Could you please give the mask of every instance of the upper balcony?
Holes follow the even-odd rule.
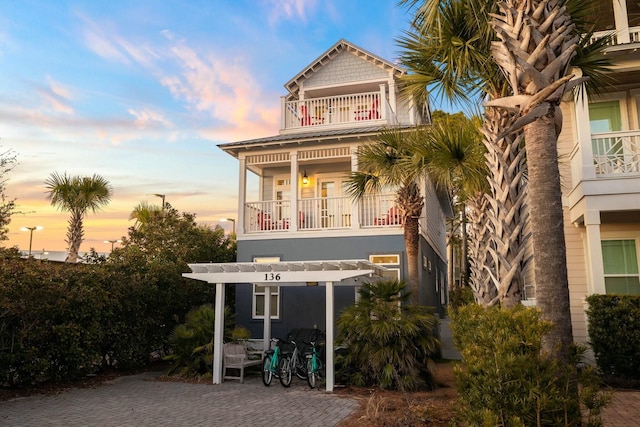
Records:
[[[571,155],[572,173],[576,184],[584,178],[582,171],[591,169],[596,178],[619,178],[631,176],[640,176],[640,130],[632,130],[630,131],[625,131],[601,133],[592,134],[591,144],[593,153],[591,162],[583,167],[582,162],[582,153],[579,145],[576,145]]]
[[[360,125],[385,124],[388,116],[387,101],[380,92],[362,93],[323,97],[301,100],[287,101],[282,98],[282,130],[304,130],[319,129],[344,125]]]

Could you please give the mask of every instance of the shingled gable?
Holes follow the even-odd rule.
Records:
[[[327,50],[303,70],[285,84],[284,86],[291,96],[295,96],[305,82],[329,64],[335,58],[341,54],[347,52],[383,70],[387,73],[392,73],[396,76],[407,74],[405,70],[386,60],[363,49],[344,39],[340,39],[337,43]]]

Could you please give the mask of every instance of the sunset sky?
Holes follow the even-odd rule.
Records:
[[[17,199],[21,214],[15,214],[10,225],[10,240],[3,245],[28,249],[30,233],[20,231],[21,227],[44,226],[33,234],[33,250],[61,251],[66,249],[65,236],[69,214],[53,208],[45,198],[44,180],[53,172],[81,175],[102,174],[113,186],[112,202],[102,211],[88,216],[85,222],[85,240],[80,250],[108,251],[111,245],[103,240],[117,239],[127,234],[129,212],[141,201],[160,204],[154,193],[162,193],[177,210],[196,213],[198,222],[216,226],[223,217],[237,218],[238,162],[218,148],[216,144],[273,135],[278,133],[280,97],[286,93],[282,85],[342,38],[393,62],[398,55],[396,40],[407,27],[409,15],[392,0],[164,0],[110,1],[25,0],[4,2],[0,8],[0,152],[14,150],[20,164],[8,175],[8,197]],[[231,223],[221,223],[229,231]]]

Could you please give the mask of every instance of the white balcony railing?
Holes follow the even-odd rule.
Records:
[[[384,104],[380,92],[365,93],[326,97],[292,101],[284,101],[284,109],[283,113],[284,123],[284,129],[303,128],[312,126],[333,125],[348,123],[360,123],[385,119]]]
[[[597,175],[626,174],[640,172],[640,130],[632,131],[615,132],[592,134],[592,142],[595,170]]]
[[[365,196],[355,204],[347,197],[306,198],[298,200],[298,210],[297,218],[299,231],[310,231],[351,229],[357,226],[353,221],[354,209],[358,209],[360,228],[379,227],[398,227],[402,225],[399,209],[395,205],[395,194],[383,194]],[[249,234],[287,231],[291,229],[291,203],[287,200],[251,202],[245,204],[245,218],[244,231]]]
[[[640,42],[640,27],[631,27],[628,29],[629,33],[629,43],[635,43]],[[592,42],[608,35],[614,33],[614,30],[610,30],[608,31],[604,31],[594,32],[591,38]],[[617,34],[613,34],[609,44],[607,45],[612,46],[622,44],[619,40],[622,39]]]

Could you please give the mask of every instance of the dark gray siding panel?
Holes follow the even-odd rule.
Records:
[[[402,235],[389,236],[346,237],[249,241],[238,241],[238,262],[249,262],[258,257],[278,257],[283,261],[302,261],[352,259],[367,259],[374,254],[399,254],[401,262],[401,279],[406,279],[407,271],[404,240]],[[284,337],[291,329],[316,327],[325,330],[325,289],[323,285],[316,287],[280,287],[281,318],[272,322],[272,336]],[[444,310],[441,306],[439,292],[436,292],[437,271],[446,271],[446,265],[435,253],[425,240],[421,239],[421,253],[431,260],[432,267],[431,272],[421,269],[421,303],[436,307],[439,314],[444,314]],[[236,318],[237,324],[247,327],[255,338],[261,338],[263,333],[263,323],[261,319],[252,319],[252,284],[239,284],[236,289]],[[336,318],[343,309],[354,302],[355,290],[353,286],[335,286],[335,310]]]

